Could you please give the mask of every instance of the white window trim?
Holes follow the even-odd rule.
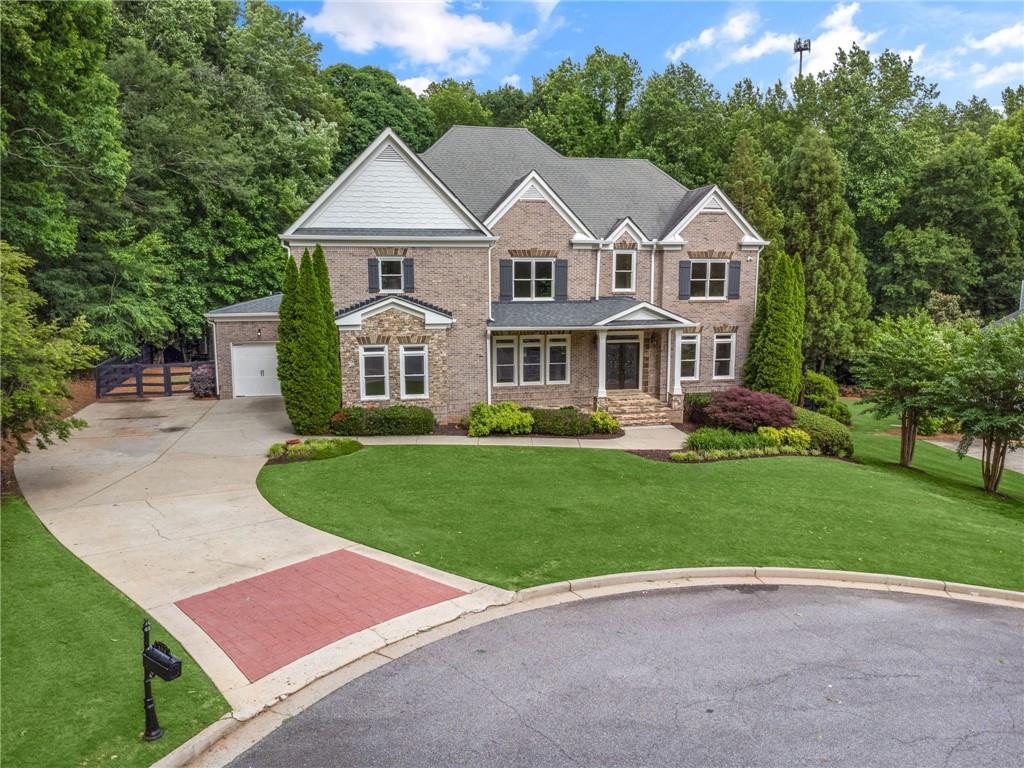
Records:
[[[613,251],[612,266],[612,289],[613,293],[636,293],[637,251],[630,249],[621,249]],[[616,288],[616,277],[619,272],[616,268],[617,256],[627,254],[631,256],[631,263],[629,272],[630,276],[630,284],[628,288]]]
[[[736,341],[736,333],[715,333],[712,351],[712,380],[735,380]],[[717,347],[718,341],[730,340],[730,371],[729,375],[721,376],[715,373],[717,366]]]
[[[492,380],[493,387],[513,387],[518,386],[519,360],[519,345],[515,336],[495,336],[492,340],[493,367]],[[514,356],[513,367],[513,382],[500,382],[497,380],[498,374],[498,357],[497,353],[499,346],[499,342],[505,342],[504,346],[509,346],[513,351]]]
[[[544,374],[545,384],[555,386],[568,385],[571,381],[571,336],[548,336],[545,340],[544,367]],[[564,380],[551,380],[549,377],[551,361],[550,356],[552,347],[558,347],[562,345],[565,349],[566,355],[565,363],[566,371]]]
[[[404,260],[402,257],[378,257],[378,271],[379,293],[386,294],[400,294],[405,292],[404,283],[405,285]],[[384,276],[382,266],[383,262],[397,262],[400,267],[399,273],[401,285],[399,289],[384,289]]]
[[[400,350],[400,395],[402,400],[422,400],[429,399],[429,348],[425,343],[415,345],[401,345]],[[422,356],[423,362],[424,395],[409,395],[406,391],[406,357]]]
[[[708,265],[708,277],[705,281],[705,296],[695,296],[693,293],[693,285],[694,279],[692,275],[692,266],[691,266],[690,291],[690,301],[724,301],[728,300],[729,280],[729,259],[699,259],[695,260],[691,260],[691,265],[702,263]],[[711,296],[707,295],[710,289],[710,265],[716,263],[723,263],[725,266],[725,273],[723,285],[723,296]]]
[[[699,381],[700,377],[701,347],[701,338],[700,334],[680,334],[677,339],[676,354],[676,359],[678,362],[679,377],[680,381]],[[682,375],[682,358],[681,354],[683,345],[694,341],[696,345],[695,356],[694,375],[690,377]]]
[[[360,400],[367,401],[374,401],[387,400],[390,398],[389,373],[389,351],[387,345],[367,345],[359,347],[359,370],[360,392]],[[383,355],[384,363],[384,395],[367,396],[366,391],[365,367],[364,362],[367,357],[377,357]],[[381,349],[383,353],[375,351],[368,352],[369,349],[377,350]]]
[[[512,258],[513,265],[512,286],[512,302],[543,301],[554,301],[556,292],[555,286],[556,276],[556,267],[554,258]],[[515,292],[516,282],[515,271],[516,263],[526,262],[531,263],[530,297],[516,297]],[[536,264],[539,262],[546,262],[551,264],[551,297],[536,297]]]
[[[520,386],[542,386],[545,384],[546,374],[545,368],[546,364],[545,341],[543,336],[524,335],[519,337],[518,348],[518,373]],[[536,381],[526,381],[524,376],[525,360],[524,350],[527,346],[531,347],[538,346],[540,351],[540,359],[539,363],[540,371],[540,378]],[[537,341],[537,344],[526,344],[527,341]]]

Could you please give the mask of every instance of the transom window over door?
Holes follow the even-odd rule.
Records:
[[[554,300],[554,260],[520,260],[513,260],[513,300]]]
[[[613,291],[618,292],[635,292],[636,257],[636,251],[615,251],[614,256],[614,274]]]
[[[728,260],[718,260],[710,261],[691,261],[690,299],[726,299]]]

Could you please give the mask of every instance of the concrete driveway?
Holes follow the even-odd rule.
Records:
[[[90,424],[65,443],[19,457],[15,468],[24,495],[41,520],[63,544],[162,623],[191,653],[239,714],[249,713],[392,640],[510,598],[501,590],[389,555],[315,529],[284,516],[262,498],[255,483],[270,443],[292,437],[280,398],[196,401],[190,398],[165,398],[142,401],[93,403],[78,414]],[[310,592],[311,579],[323,580],[331,591],[304,612],[309,631],[302,636],[277,625],[281,588]],[[389,610],[341,615],[359,593]],[[409,589],[418,590],[416,600],[406,600]]]
[[[231,763],[234,768],[348,766],[662,766],[1016,766],[1024,753],[1024,662],[1022,613],[1017,609],[895,593],[782,586],[738,586],[637,593],[582,601],[523,613],[474,627],[419,649],[361,676],[290,720]]]

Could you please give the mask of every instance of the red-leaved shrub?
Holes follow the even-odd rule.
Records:
[[[712,395],[710,404],[705,407],[704,412],[708,424],[744,432],[752,432],[762,425],[779,428],[793,425],[794,417],[792,406],[787,400],[774,394],[737,387],[727,390],[716,392]]]

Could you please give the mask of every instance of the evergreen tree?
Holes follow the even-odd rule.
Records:
[[[870,299],[866,288],[865,261],[858,248],[850,210],[844,198],[845,188],[842,167],[828,137],[810,126],[797,140],[781,174],[785,219],[784,228],[786,251],[802,255],[805,276],[805,309],[804,354],[808,363],[818,371],[831,368],[853,356],[866,333]]]
[[[337,402],[340,403],[341,372],[340,367],[340,337],[338,329],[335,323],[335,310],[325,255],[321,245],[317,244],[313,253],[313,258],[323,311],[322,319],[328,357],[329,373],[332,382],[336,384],[338,392]]]
[[[308,253],[304,253],[294,294],[294,303],[288,310],[291,314],[291,349],[288,362],[290,381],[286,388],[282,382],[286,410],[296,432],[300,434],[321,434],[325,432],[338,403],[337,386],[331,379],[326,336],[324,332],[323,307],[315,266]]]
[[[295,358],[296,334],[295,316],[296,312],[296,294],[299,275],[296,260],[289,254],[285,268],[281,303],[279,309],[277,352],[277,372],[283,396],[287,407],[288,402],[294,399],[302,384],[296,377],[293,362]]]
[[[799,312],[801,287],[798,283],[799,274],[795,263],[798,259],[783,252],[772,263],[771,286],[763,302],[766,306],[759,332],[754,338],[745,369],[745,383],[749,388],[774,393],[794,403],[799,399],[802,373],[802,317]]]

